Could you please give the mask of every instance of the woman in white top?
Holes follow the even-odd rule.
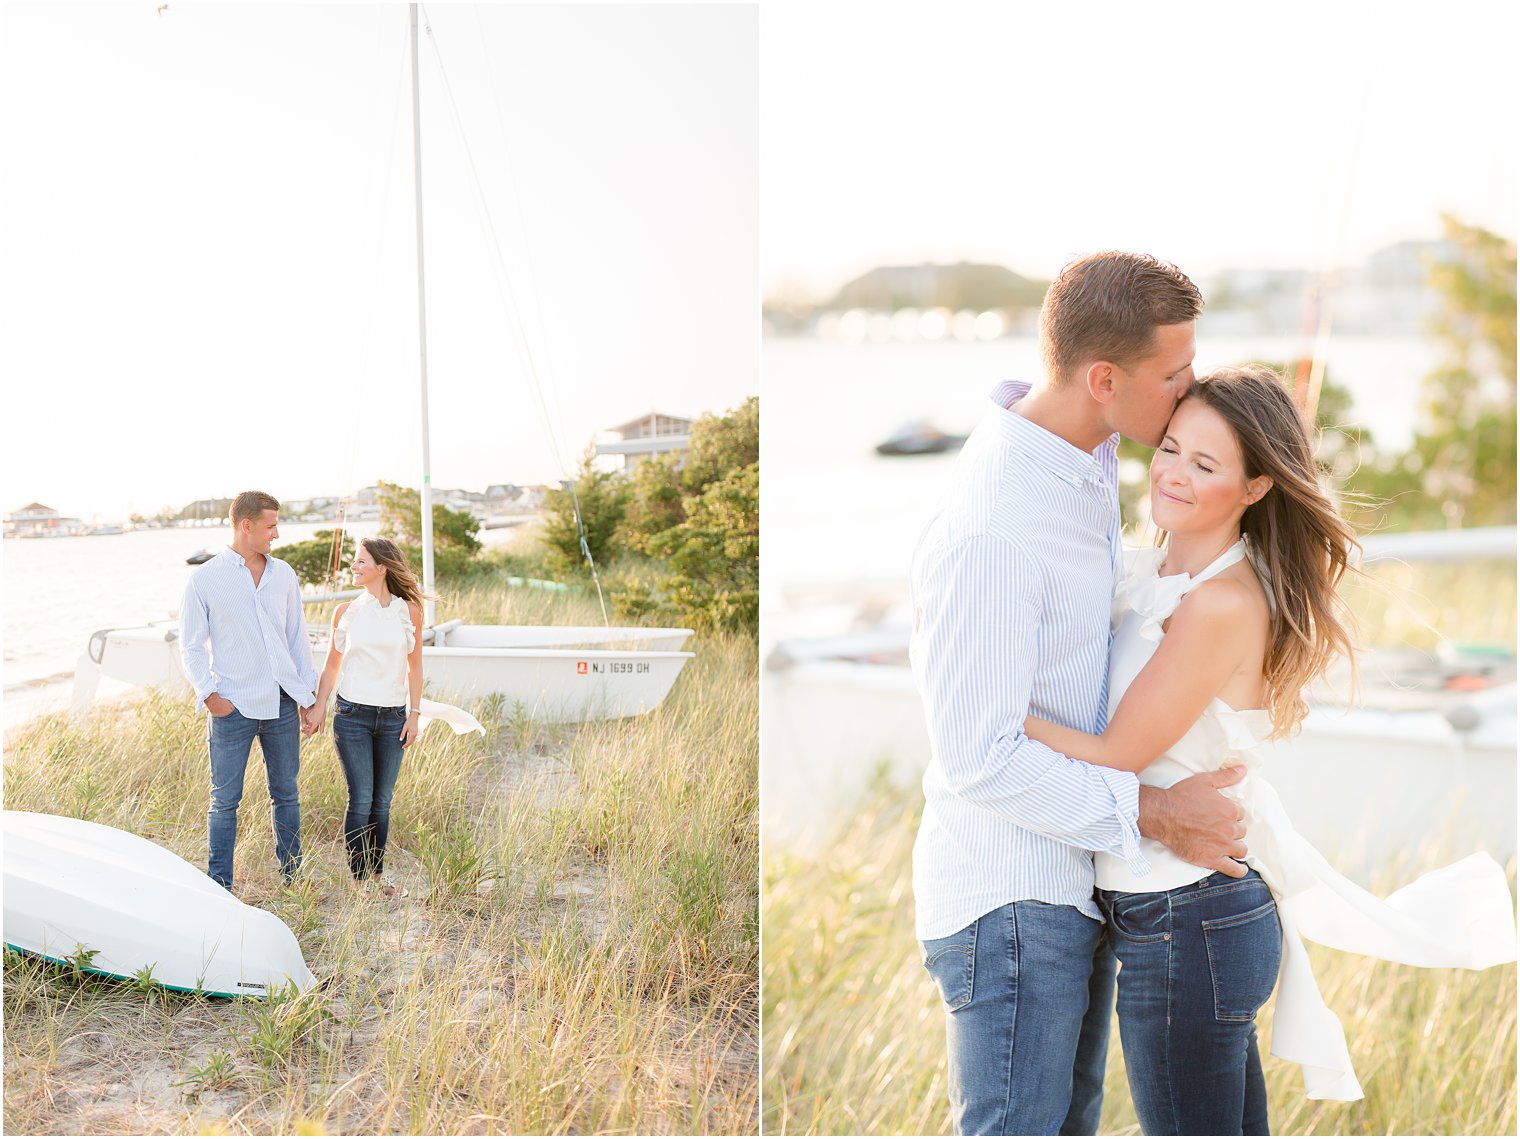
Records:
[[[391,801],[405,751],[417,740],[423,683],[421,629],[423,593],[401,550],[389,539],[369,538],[360,540],[351,568],[353,582],[366,591],[358,599],[340,606],[333,615],[328,653],[314,704],[305,712],[310,730],[321,730],[329,695],[337,689],[333,734],[349,790],[343,835],[356,888],[371,880],[385,897],[395,897],[397,888],[381,883]]]
[[[1185,863],[1157,844],[1144,842],[1151,873],[1137,878],[1120,858],[1096,855],[1097,896],[1121,962],[1117,1011],[1132,1096],[1145,1134],[1267,1134],[1266,1096],[1254,1025],[1256,1012],[1278,988],[1272,1052],[1301,1064],[1309,1097],[1348,1100],[1362,1098],[1339,1022],[1319,997],[1301,936],[1346,950],[1420,966],[1481,968],[1515,959],[1513,908],[1504,872],[1483,853],[1426,875],[1384,900],[1341,877],[1293,828],[1275,792],[1259,771],[1259,743],[1295,732],[1307,711],[1302,689],[1337,656],[1353,650],[1337,586],[1358,543],[1319,484],[1306,424],[1279,376],[1262,366],[1220,370],[1196,382],[1179,405],[1150,466],[1151,517],[1168,536],[1164,548],[1137,552],[1115,607],[1107,728],[1100,737],[1029,717],[1028,735],[1076,759],[1140,773],[1141,782],[1164,787],[1200,771],[1243,765],[1248,775],[1233,789],[1245,812],[1246,876],[1237,878]]]

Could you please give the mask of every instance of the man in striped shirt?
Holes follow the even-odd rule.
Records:
[[[209,876],[231,891],[237,820],[247,762],[254,738],[260,741],[272,806],[276,854],[283,879],[288,884],[301,862],[300,813],[297,784],[301,730],[300,709],[314,703],[317,677],[307,636],[298,578],[289,564],[270,555],[271,544],[278,536],[278,501],[266,494],[252,491],[239,494],[231,507],[232,544],[194,570],[187,583],[180,609],[181,652],[187,674],[208,714],[211,790],[208,816]]]
[[[1116,449],[1120,433],[1154,447],[1191,382],[1200,292],[1176,267],[1139,254],[1099,253],[1065,266],[1047,293],[1040,320],[1043,375],[1036,384],[1003,383],[961,454],[947,499],[920,539],[911,572],[915,625],[910,656],[928,720],[932,756],[923,781],[926,805],[913,856],[918,933],[925,961],[947,1007],[951,1106],[958,1134],[1094,1134],[1099,1120],[1115,966],[1093,898],[1092,850],[1112,851],[1146,874],[1138,836],[1155,837],[1190,862],[1241,875],[1241,811],[1217,789],[1240,779],[1241,770],[1196,776],[1167,790],[1140,787],[1135,776],[1067,758],[1026,737],[1022,721],[1030,714],[1093,733],[1105,727],[1111,602],[1121,563]]]

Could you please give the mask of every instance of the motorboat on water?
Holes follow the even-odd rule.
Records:
[[[906,456],[936,454],[959,449],[966,441],[967,435],[947,433],[926,420],[913,420],[902,425],[874,449],[882,456]]]

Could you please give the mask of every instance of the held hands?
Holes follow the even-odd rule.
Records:
[[[1141,786],[1139,829],[1143,834],[1160,842],[1184,861],[1238,878],[1245,875],[1247,867],[1237,860],[1246,856],[1244,813],[1239,803],[1219,793],[1220,789],[1239,782],[1247,772],[1242,766],[1190,776],[1165,790]]]
[[[410,710],[399,738],[404,749],[410,747],[416,740],[420,734],[420,724],[419,713]]]
[[[310,736],[321,733],[325,724],[325,709],[315,702],[301,711],[301,730],[303,735]]]

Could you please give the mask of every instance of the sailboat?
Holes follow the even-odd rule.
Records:
[[[429,695],[455,701],[497,697],[506,706],[542,722],[575,723],[640,715],[661,705],[692,653],[682,648],[692,629],[664,627],[471,625],[457,619],[437,623],[434,601],[424,602],[423,665]],[[174,692],[190,691],[179,653],[177,621],[132,628],[107,629],[94,633],[76,668],[73,710],[77,714],[90,705],[102,676]],[[421,515],[424,593],[434,593],[434,550],[427,375],[427,332],[423,233],[418,6],[411,3],[409,27],[413,133],[413,174],[416,235],[422,456]],[[327,654],[326,635],[313,639],[313,658],[319,670]]]

